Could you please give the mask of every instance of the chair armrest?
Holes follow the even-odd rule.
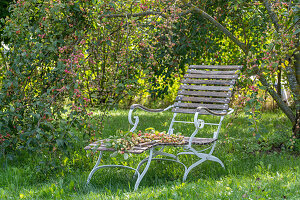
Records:
[[[165,111],[173,107],[173,105],[170,106],[164,109],[150,109],[143,106],[139,104],[133,104],[130,108],[128,116],[128,120],[131,125],[133,125],[133,126],[130,131],[131,132],[133,132],[136,128],[139,122],[139,117],[137,116],[132,116],[133,111],[134,111],[134,109],[138,108],[148,112],[160,112]],[[132,117],[136,120],[133,121]]]
[[[131,104],[130,110],[135,110],[133,109],[139,108],[145,111],[150,112],[162,112],[167,110],[175,106],[172,105],[164,109],[151,109],[139,104],[133,104],[132,106]]]
[[[218,113],[211,110],[205,107],[198,107],[196,110],[196,112],[194,118],[194,124],[196,128],[196,129],[192,135],[190,137],[188,145],[188,148],[190,148],[192,144],[193,139],[198,132],[198,129],[202,129],[204,127],[205,123],[203,120],[199,120],[198,117],[200,111],[203,110],[207,111],[209,113],[217,116],[221,116],[220,122],[218,126],[219,126],[218,131],[214,133],[214,138],[216,139],[218,135],[219,130],[221,123],[224,118],[225,115],[231,114],[234,110],[235,109],[229,108],[228,112]]]
[[[218,116],[223,116],[231,114],[234,110],[235,109],[229,108],[228,112],[218,113],[211,110],[205,107],[199,107],[198,106],[197,111],[204,110],[210,113],[211,114]]]

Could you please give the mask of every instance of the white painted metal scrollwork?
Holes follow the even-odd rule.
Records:
[[[120,165],[103,165],[99,166],[102,156],[102,152],[101,150],[97,161],[95,165],[89,175],[87,181],[88,185],[94,173],[98,170],[102,168],[112,167],[116,167],[130,169],[135,171],[135,175],[137,175],[138,176],[135,184],[134,190],[136,191],[140,183],[147,171],[153,158],[153,154],[154,149],[153,146],[150,150],[149,156],[143,160],[138,164],[137,168],[133,168],[128,166]],[[146,111],[151,112],[160,112],[165,111],[173,107],[173,105],[170,106],[165,109],[149,109],[143,106],[136,104],[134,105],[133,105],[129,111],[128,118],[129,123],[133,126],[130,131],[131,132],[135,131],[138,125],[139,121],[139,117],[137,116],[133,116],[133,112],[135,108],[139,108]],[[184,166],[186,170],[186,166],[182,163],[178,161],[177,156],[170,154],[164,152],[156,151],[157,152],[154,156],[161,155],[162,155],[174,158],[174,160],[172,159],[163,159],[172,161],[177,162],[184,165]],[[142,173],[138,172],[142,164],[146,163],[147,162],[146,166]],[[154,159],[158,161],[158,158]]]
[[[136,131],[135,130],[139,122],[139,117],[137,116],[132,116],[133,110],[135,109],[130,109],[128,116],[129,123],[134,126],[130,129],[130,132]],[[135,119],[133,123],[132,118],[132,117]]]
[[[190,171],[197,166],[207,160],[210,160],[219,163],[224,169],[225,167],[222,161],[218,158],[212,155],[213,152],[215,148],[216,142],[213,143],[210,147],[205,149],[201,151],[198,151],[191,147],[192,138],[196,135],[199,129],[204,128],[202,127],[206,124],[210,125],[214,125],[218,126],[218,128],[216,132],[214,132],[213,138],[216,139],[217,139],[221,126],[223,120],[225,115],[227,115],[231,114],[234,110],[230,108],[228,113],[222,113],[220,116],[219,114],[220,118],[219,124],[206,123],[202,120],[198,120],[198,112],[195,113],[194,119],[194,123],[196,128],[190,139],[189,144],[186,148],[190,152],[181,152],[176,155],[180,155],[188,154],[192,155],[196,155],[200,160],[192,164],[185,172],[183,177],[183,181],[185,181]],[[209,150],[210,148],[210,152],[208,154],[206,153],[199,153],[207,150]],[[199,126],[200,124],[201,122],[201,126]],[[201,110],[201,108],[198,109]]]
[[[183,164],[185,163],[180,162],[177,156],[169,153],[164,152],[160,151],[163,150],[161,149],[158,151],[154,151],[152,158],[152,160],[159,160],[170,161],[178,163],[184,166],[185,171],[185,173],[187,169],[186,165]],[[150,156],[148,157],[147,157],[140,162],[137,167],[137,170],[138,172],[140,168],[145,162],[147,162]],[[154,158],[159,155],[160,155],[173,158],[174,159],[162,158]],[[137,172],[133,175],[136,176],[137,174]]]
[[[152,159],[153,153],[153,148],[151,148],[150,151],[148,159],[148,161],[145,168],[142,173],[141,175],[140,173],[140,176],[138,171],[138,167],[136,170],[136,172],[137,172],[139,176],[138,175],[138,178],[135,185],[134,190],[135,191],[136,191],[140,183],[140,182],[148,170],[149,167]]]
[[[174,125],[175,118],[177,114],[178,113],[174,113],[173,116],[172,120],[169,127],[168,134],[171,135],[172,135],[174,130],[173,127],[173,123]]]
[[[100,151],[98,159],[95,165],[90,173],[88,177],[86,185],[87,184],[88,185],[90,181],[90,180],[94,173],[98,170],[97,167],[99,166],[102,156],[102,151]]]
[[[228,115],[232,114],[234,111],[235,110],[231,108],[227,109],[230,111],[226,114]]]
[[[135,171],[135,175],[137,175],[138,176],[135,184],[134,191],[136,191],[141,181],[148,170],[153,156],[153,148],[150,149],[149,157],[147,157],[147,164],[145,168],[142,173],[138,172],[141,165],[139,163],[138,168],[133,168],[128,166],[120,165],[103,165],[99,166],[101,159],[102,155],[102,151],[100,151],[100,154],[96,164],[95,165],[90,173],[88,177],[87,182],[86,184],[88,185],[94,173],[98,170],[104,168],[111,167],[116,168],[114,167],[130,169]]]
[[[194,120],[195,130],[191,136],[190,135],[189,143],[187,148],[191,148],[192,143],[193,139],[198,132],[200,128],[201,129],[203,128],[205,123],[204,120],[198,119],[198,117],[199,113],[197,111],[194,116]]]
[[[222,116],[221,115],[220,120],[217,131],[215,132],[214,133],[213,138],[217,139],[218,137],[218,135],[220,131],[223,119],[224,119],[224,116]]]
[[[221,126],[222,122],[225,116],[221,114],[219,124],[205,123],[204,120],[198,119],[199,112],[196,112],[194,116],[193,122],[175,121],[176,113],[174,113],[172,121],[170,125],[168,133],[173,135],[173,126],[174,122],[193,123],[195,127],[195,130],[190,137],[189,142],[187,146],[185,146],[186,152],[181,152],[176,155],[170,154],[162,151],[163,148],[158,151],[154,151],[153,146],[150,150],[149,156],[141,161],[138,165],[136,169],[128,166],[118,165],[105,165],[99,166],[102,156],[102,151],[100,151],[99,157],[95,165],[89,175],[87,181],[88,185],[91,179],[91,178],[96,171],[102,168],[111,167],[119,167],[134,170],[136,175],[138,176],[135,185],[134,190],[136,191],[140,183],[147,171],[149,167],[152,160],[162,160],[176,162],[184,166],[185,170],[183,178],[183,181],[185,181],[190,171],[197,166],[207,160],[212,160],[210,161],[218,162],[224,169],[224,165],[220,159],[212,155],[216,144],[215,142],[208,148],[204,149],[200,151],[195,150],[192,146],[193,139],[200,129],[201,129],[206,125],[214,125],[218,126],[217,132],[214,132],[213,138],[217,139]],[[130,109],[128,117],[129,123],[133,126],[130,131],[133,132],[136,128],[139,122],[139,116],[133,116],[133,112],[135,108],[139,108],[146,111],[153,112],[161,112],[169,109],[174,106],[169,106],[168,108],[159,110],[160,109],[154,110],[148,109],[142,106],[136,105]],[[187,168],[183,163],[179,161],[178,156],[186,154],[194,155],[201,159]],[[147,162],[146,166],[142,173],[139,172],[140,167]],[[159,155],[166,156],[172,159],[166,158],[154,158]],[[201,152],[211,149],[209,153],[200,153],[200,152]],[[230,114],[235,110],[232,109],[226,114]]]
[[[171,108],[175,107],[172,105],[164,109],[149,109],[143,106],[136,104],[135,104],[130,108],[128,116],[128,120],[131,125],[133,125],[133,126],[130,130],[130,132],[136,131],[134,130],[137,128],[139,121],[139,117],[137,116],[133,116],[133,111],[137,108],[141,109],[148,112],[162,112],[170,109]],[[133,123],[132,117],[133,118],[135,119]]]

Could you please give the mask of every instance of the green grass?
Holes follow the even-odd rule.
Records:
[[[64,170],[57,170],[53,167],[49,166],[46,171],[40,170],[43,163],[50,159],[50,155],[41,156],[28,154],[21,156],[14,160],[5,160],[1,163],[0,176],[0,199],[137,199],[300,199],[300,160],[299,151],[290,151],[290,142],[291,134],[289,121],[280,113],[264,113],[260,122],[268,131],[258,140],[249,133],[247,123],[243,115],[239,115],[234,121],[229,118],[225,119],[214,155],[218,157],[225,163],[225,171],[219,164],[208,161],[200,165],[191,171],[186,182],[182,184],[182,177],[185,170],[179,164],[167,162],[153,162],[148,172],[142,181],[137,192],[133,192],[134,183],[133,172],[125,169],[108,168],[97,171],[93,177],[89,186],[85,186],[87,177],[97,158],[86,153],[81,147],[85,146],[81,140],[74,146],[74,153],[66,157],[58,158],[53,160],[63,166]],[[158,130],[166,130],[173,114],[169,112],[156,114],[143,112],[137,112],[140,117],[140,124],[138,128],[142,130],[148,127],[154,127]],[[113,111],[109,119],[105,121],[104,137],[114,134],[119,130],[128,130],[127,111]],[[146,156],[142,154],[137,156],[132,156],[126,161],[122,159],[122,164],[133,166]],[[177,130],[186,136],[193,131],[193,126],[176,126]],[[118,163],[116,158],[110,158],[108,154],[104,154],[104,163]],[[183,155],[182,160],[187,164],[191,164],[196,159]],[[170,153],[179,149],[169,148]],[[213,120],[211,116],[204,120]],[[229,122],[233,122],[231,126],[227,126]],[[182,116],[183,120],[188,116]],[[210,131],[209,127],[206,132]]]

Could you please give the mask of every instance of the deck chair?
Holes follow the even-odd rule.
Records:
[[[174,130],[174,123],[190,123],[194,124],[195,128],[194,132],[188,137],[184,137],[184,143],[179,145],[175,144],[153,142],[141,144],[135,146],[127,153],[140,154],[149,150],[149,155],[138,164],[136,168],[120,165],[99,165],[104,151],[115,151],[115,149],[105,147],[105,139],[92,143],[85,147],[85,150],[95,150],[100,151],[99,157],[94,167],[90,173],[87,180],[87,185],[96,171],[102,168],[111,167],[121,167],[134,170],[137,177],[134,189],[136,191],[140,183],[147,171],[152,160],[163,160],[176,162],[184,166],[185,171],[183,177],[183,181],[185,181],[190,171],[197,166],[207,160],[213,161],[218,163],[225,169],[223,162],[218,158],[212,155],[213,153],[224,116],[231,114],[234,110],[228,107],[233,92],[234,86],[238,77],[238,73],[242,66],[229,65],[225,66],[191,65],[181,81],[182,85],[180,87],[174,104],[164,109],[150,109],[138,104],[135,104],[131,106],[128,116],[129,123],[133,126],[130,131],[135,132],[139,122],[139,117],[132,114],[135,109],[141,109],[148,112],[162,112],[172,108],[173,116],[168,130],[168,134],[173,134]],[[215,126],[216,128],[212,138],[200,138],[195,136],[205,125]],[[180,155],[193,155],[197,156],[198,160],[188,167],[180,161]],[[183,150],[175,155],[163,151],[165,146],[181,146]],[[219,123],[210,123],[198,118],[202,115],[213,115],[219,117]],[[194,115],[193,121],[177,121],[176,116],[180,113],[186,113]],[[210,144],[210,146],[201,151],[197,151],[193,146],[202,145],[207,145]],[[146,165],[141,174],[140,170],[141,166],[146,163]]]

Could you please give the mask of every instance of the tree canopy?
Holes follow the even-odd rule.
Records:
[[[167,96],[177,77],[185,72],[186,66],[190,64],[244,64],[238,95],[239,105],[244,105],[250,118],[254,120],[258,117],[259,110],[262,100],[258,94],[259,90],[267,91],[294,125],[294,133],[299,139],[299,75],[299,36],[299,6],[296,1],[247,1],[243,0],[227,1],[216,0],[212,1],[179,1],[153,0],[131,1],[95,1],[83,0],[71,1],[53,0],[49,1],[29,0],[18,0],[10,6],[10,16],[5,22],[2,36],[8,39],[8,49],[1,49],[0,72],[0,131],[6,137],[0,144],[6,149],[11,148],[26,149],[32,151],[47,151],[55,149],[68,150],[74,137],[72,132],[73,128],[82,130],[83,135],[92,136],[100,131],[101,127],[93,127],[88,118],[93,114],[88,108],[95,106],[104,111],[126,98],[131,97],[146,89],[155,97]],[[279,90],[273,87],[277,80],[292,92],[294,106],[289,106],[281,99]],[[252,132],[259,132],[259,128],[252,122]]]

